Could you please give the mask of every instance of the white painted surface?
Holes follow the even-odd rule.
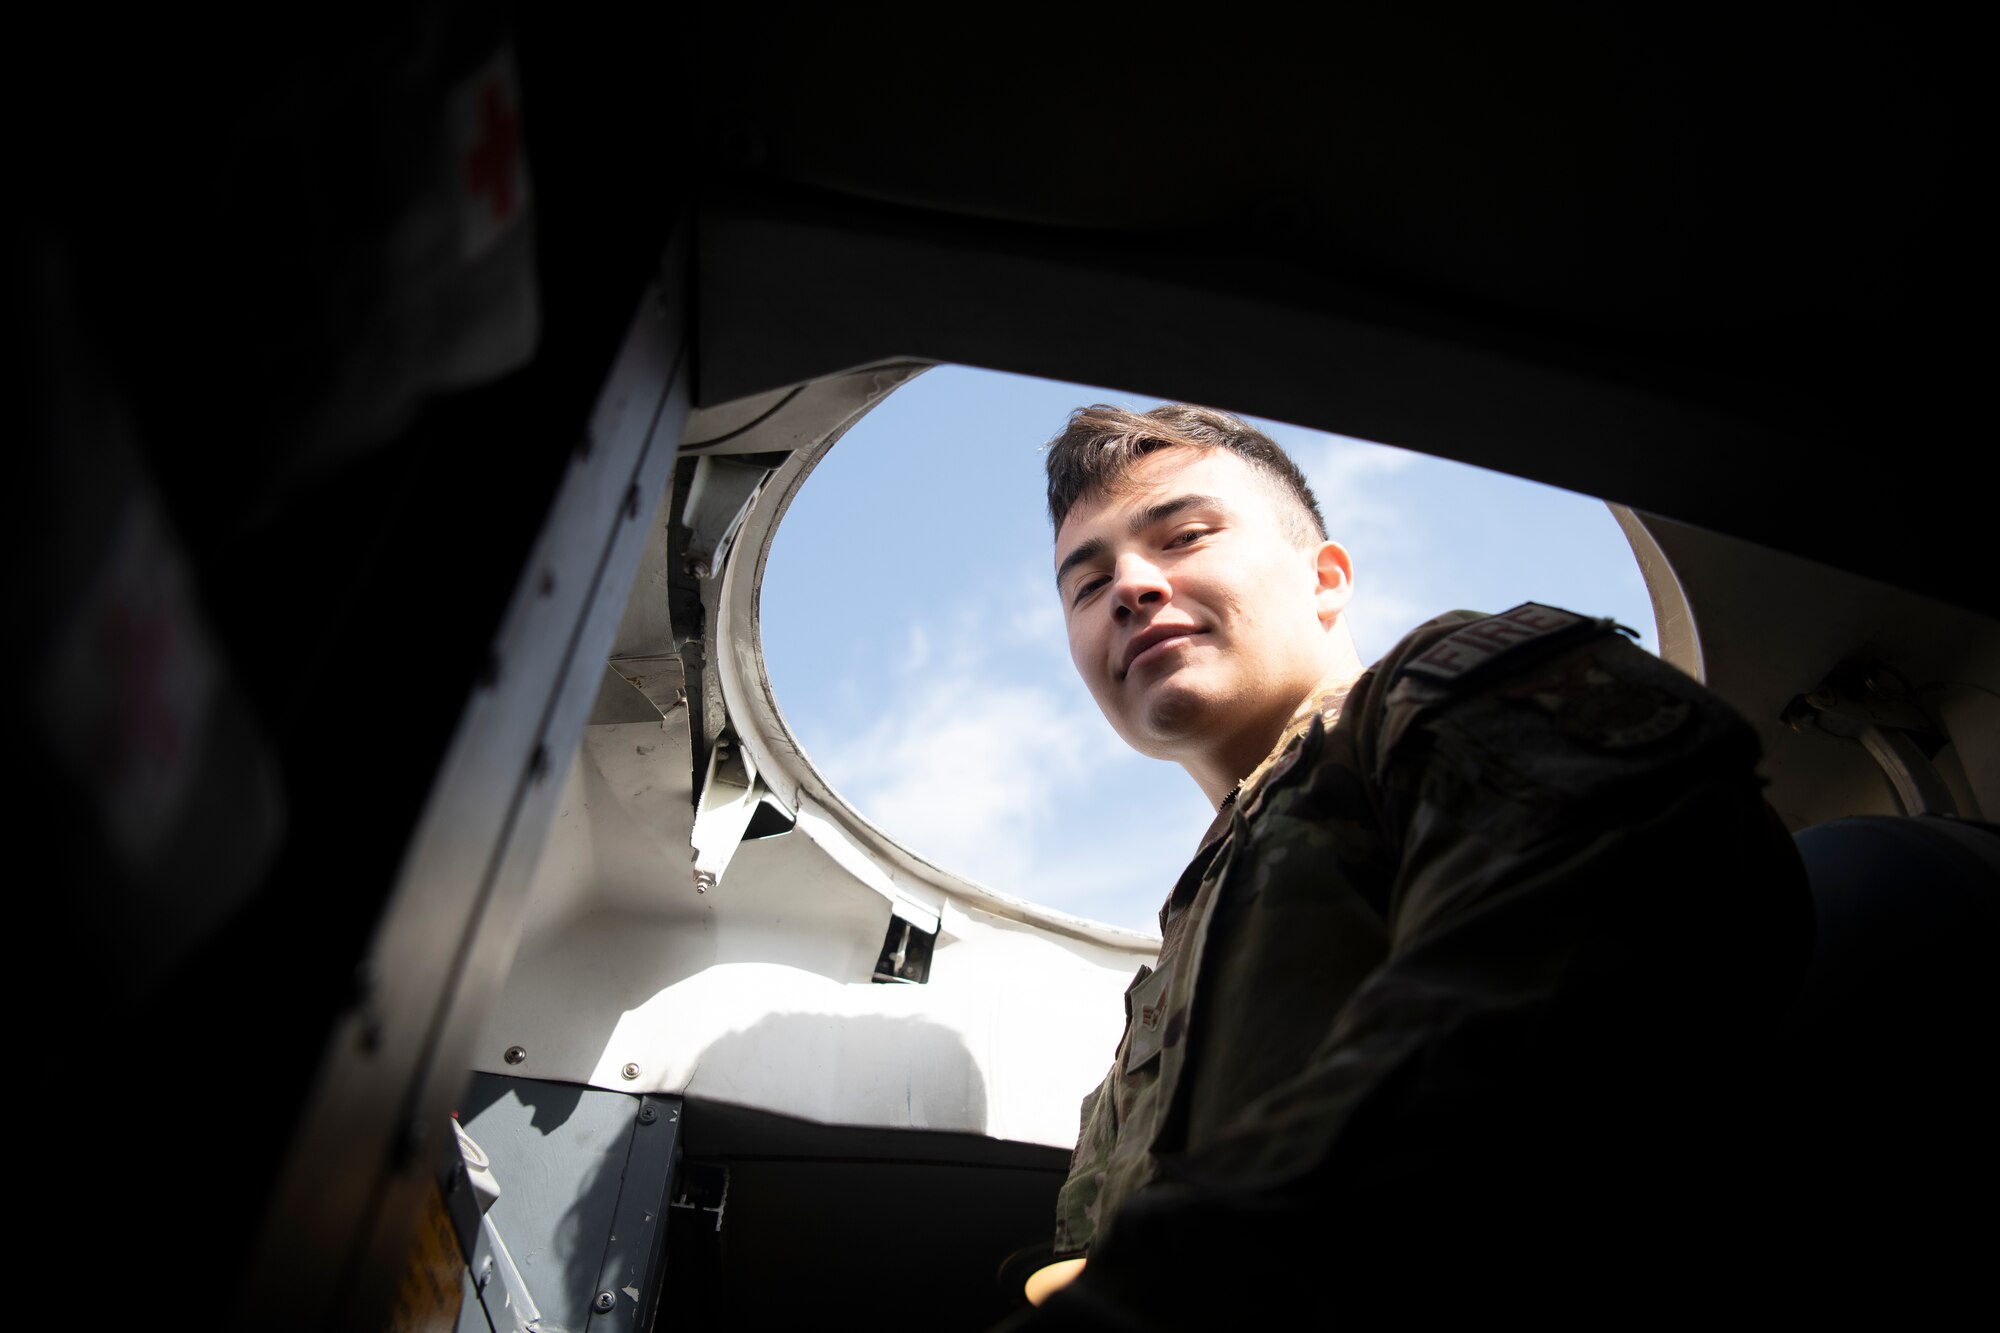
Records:
[[[891,902],[878,885],[864,884],[801,832],[741,845],[720,888],[697,896],[687,880],[688,847],[670,840],[688,816],[661,794],[655,754],[637,752],[641,736],[662,737],[654,723],[594,727],[573,763],[535,886],[529,927],[508,984],[477,1048],[477,1069],[633,1092],[681,1093],[828,1123],[963,1131],[1064,1147],[1074,1141],[1078,1103],[1108,1067],[1123,1022],[1122,990],[1151,949],[1121,949],[1069,937],[945,898],[929,982],[923,985],[873,983],[869,977],[891,917]],[[502,1053],[516,1044],[527,1052],[522,1064],[507,1065]]]
[[[1109,1067],[1123,1023],[1122,993],[1133,972],[1157,953],[1157,938],[1065,915],[960,878],[911,854],[846,806],[797,750],[772,699],[758,649],[755,590],[776,521],[818,450],[809,446],[760,491],[704,600],[712,607],[706,654],[749,762],[800,821],[791,833],[738,845],[714,890],[694,892],[691,757],[684,708],[659,720],[590,725],[572,762],[534,880],[516,961],[476,1049],[475,1069],[635,1092],[679,1093],[834,1124],[973,1132],[1009,1140],[1067,1146],[1075,1140],[1079,1102]],[[893,915],[938,935],[927,984],[876,983],[870,979]],[[634,598],[663,598],[665,571],[645,567],[634,582]],[[659,619],[650,604],[627,607],[627,626]],[[856,388],[831,393],[841,412],[854,413]],[[510,1066],[502,1053],[518,1045],[526,1058]],[[663,628],[639,646],[658,654]],[[663,562],[666,550],[655,541],[647,558]],[[811,409],[810,387],[795,402]]]

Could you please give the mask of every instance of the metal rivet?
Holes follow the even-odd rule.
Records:
[[[620,1072],[623,1078],[627,1080],[636,1080],[640,1074],[640,1067],[635,1063],[629,1062],[623,1065]]]
[[[616,1302],[615,1295],[609,1291],[600,1291],[593,1300],[593,1309],[599,1313],[607,1313],[614,1309]]]
[[[518,1065],[526,1059],[526,1053],[525,1048],[519,1045],[514,1045],[507,1048],[503,1055],[504,1061],[510,1065]]]

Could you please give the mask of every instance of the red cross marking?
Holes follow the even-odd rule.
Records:
[[[519,117],[506,103],[503,86],[498,75],[488,77],[481,90],[480,111],[480,136],[466,156],[467,188],[473,195],[490,194],[492,218],[495,223],[505,222],[516,208],[515,174],[520,145]]]

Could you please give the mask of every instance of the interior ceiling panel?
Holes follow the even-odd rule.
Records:
[[[1972,391],[1967,83],[1951,32],[1834,6],[1804,21],[1730,13],[1472,8],[1445,21],[1409,10],[1337,5],[1313,31],[1241,10],[1197,27],[1131,24],[1085,14],[958,26],[911,6],[900,23],[819,11],[708,16],[706,45],[738,57],[708,68],[696,114],[715,180],[702,262],[704,355],[697,395],[708,404],[891,355],[932,356],[1186,397],[1405,445],[1599,494],[1986,610],[1992,600],[1963,558],[1979,520],[1969,495],[1929,483],[1919,460],[1963,432]],[[1380,380],[1362,347],[1372,341],[1405,372],[1392,400],[1342,402],[1342,358]],[[1541,375],[1595,383],[1513,417],[1504,401]],[[1879,475],[1888,449],[1906,471],[1886,503]],[[1622,427],[1582,400],[1623,395]],[[1466,378],[1475,353],[1502,359],[1497,373]]]
[[[1945,33],[1917,33],[1836,5],[1802,21],[1731,11],[1725,24],[1683,7],[1672,18],[1594,7],[1463,7],[1459,14],[1351,4],[1328,6],[1309,29],[1241,7],[1192,29],[1069,11],[1059,23],[945,24],[915,21],[862,24],[835,10],[803,6],[738,38],[742,58],[711,74],[700,111],[717,153],[751,175],[939,212],[1048,227],[1159,236],[1257,238],[1303,268],[1379,277],[1442,295],[1638,331],[1713,329],[1896,304],[1953,191],[1954,87],[1928,66]]]

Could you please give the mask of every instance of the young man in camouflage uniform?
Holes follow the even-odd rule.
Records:
[[[1084,1104],[1080,1138],[1058,1208],[1056,1255],[1088,1260],[1022,1327],[1200,1328],[1303,1306],[1315,1316],[1486,1310],[1525,1290],[1536,1318],[1585,1314],[1609,1291],[1633,1314],[1676,1294],[1690,1300],[1729,1267],[1716,1222],[1750,1152],[1729,1107],[1807,958],[1811,912],[1796,853],[1759,791],[1755,736],[1723,703],[1602,621],[1531,603],[1492,617],[1458,612],[1422,625],[1365,672],[1345,626],[1353,572],[1299,470],[1273,442],[1235,417],[1177,405],[1138,415],[1101,407],[1079,410],[1046,455],[1058,582],[1074,663],[1113,728],[1140,752],[1182,764],[1218,812],[1163,908],[1161,958],[1127,990],[1127,1028],[1108,1076]]]

